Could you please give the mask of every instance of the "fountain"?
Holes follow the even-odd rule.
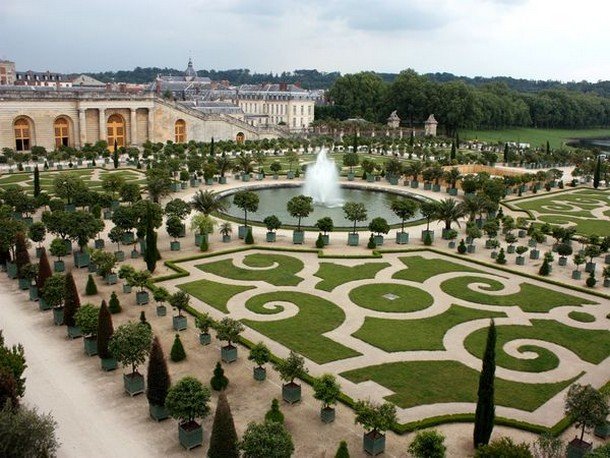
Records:
[[[307,166],[305,183],[303,189],[303,194],[312,197],[315,204],[330,208],[341,207],[344,202],[342,198],[342,191],[338,179],[338,172],[334,161],[328,158],[326,149],[322,148],[318,154],[315,164]]]

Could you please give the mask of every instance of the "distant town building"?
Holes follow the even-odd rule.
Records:
[[[0,60],[0,85],[13,85],[15,82],[15,77],[16,73],[15,68],[15,63],[11,61],[5,60]]]
[[[425,122],[424,125],[425,136],[431,136],[435,137],[437,134],[437,127],[438,123],[435,118],[433,114],[431,114]]]
[[[106,83],[101,82],[89,76],[85,75],[81,75],[72,79],[71,82],[73,87],[96,88],[106,88]]]
[[[193,64],[190,58],[186,69],[183,75],[170,76],[164,75],[159,75],[149,87],[149,90],[153,91],[159,95],[169,95],[176,100],[187,100],[196,97],[205,90],[209,90],[212,86],[212,82],[210,78],[206,77],[199,77],[194,69]]]
[[[37,72],[29,70],[24,72],[16,72],[14,85],[31,86],[53,87],[68,88],[72,86],[72,80],[66,75],[58,73],[53,73],[49,71],[43,72]]]
[[[390,115],[387,120],[387,126],[394,129],[398,128],[400,124],[400,119],[397,114],[397,110],[394,110]]]

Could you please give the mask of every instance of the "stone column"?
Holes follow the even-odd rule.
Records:
[[[99,141],[103,141],[107,140],[106,129],[106,111],[103,107],[98,109],[99,115]]]
[[[78,121],[79,129],[79,147],[82,148],[87,141],[86,132],[86,119],[85,110],[81,108],[78,109],[78,113],[79,123]]]
[[[130,134],[131,140],[130,144],[134,147],[137,143],[137,124],[136,109],[131,107],[130,112]]]
[[[153,108],[148,108],[148,126],[147,139],[148,141],[153,142],[154,119],[154,112]]]

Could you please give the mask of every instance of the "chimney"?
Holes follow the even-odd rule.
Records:
[[[282,83],[279,83],[279,90],[282,91],[287,91],[288,89],[288,84],[284,82],[280,82]]]

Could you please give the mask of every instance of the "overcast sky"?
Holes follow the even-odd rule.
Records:
[[[257,72],[278,72],[304,68],[347,73],[368,70],[393,73],[410,67],[419,72],[449,72],[460,75],[508,76],[538,79],[583,80],[610,79],[610,4],[603,0],[583,0],[576,2],[564,0],[300,0],[0,0],[0,59],[14,60],[18,70],[73,72],[114,70],[148,66],[183,68],[191,55],[197,69],[247,68]]]

